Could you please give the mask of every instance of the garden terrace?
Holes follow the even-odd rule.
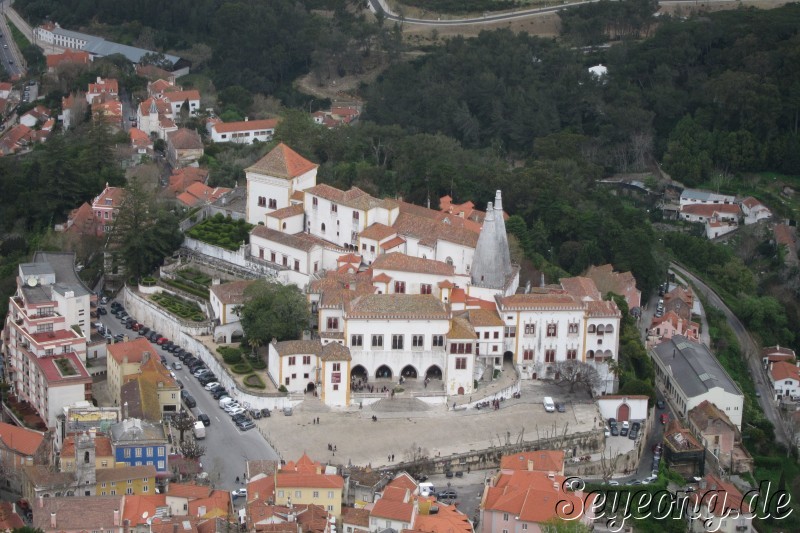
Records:
[[[196,269],[186,267],[173,272],[174,277],[166,277],[162,275],[162,282],[168,285],[176,288],[203,299],[209,300],[209,288],[212,282],[212,278],[208,275]],[[219,280],[224,283],[226,280]]]
[[[266,363],[260,355],[255,358],[251,356],[249,349],[244,349],[235,345],[221,345],[216,348],[215,357],[226,367],[230,374],[242,387],[250,392],[270,392],[274,391],[274,387],[267,384],[268,380],[263,372],[266,368]]]
[[[249,233],[253,226],[242,220],[233,220],[229,217],[225,218],[222,214],[218,214],[213,217],[207,219],[191,228],[187,233],[189,237],[217,246],[233,251],[237,251],[241,245],[249,242]]]
[[[197,322],[203,322],[206,318],[202,310],[197,303],[191,301],[172,294],[163,292],[151,295],[150,299],[164,309],[181,318]]]

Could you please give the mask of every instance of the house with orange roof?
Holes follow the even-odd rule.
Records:
[[[154,356],[142,361],[137,373],[124,376],[122,389],[120,395],[121,399],[120,404],[124,405],[128,403],[130,416],[147,419],[156,422],[173,415],[180,411],[181,407],[180,388],[168,369],[158,360]],[[143,406],[141,413],[132,412],[132,407],[136,404]]]
[[[566,478],[564,476],[535,471],[518,470],[509,474],[499,473],[484,490],[480,506],[480,531],[484,533],[494,533],[505,529],[518,531],[524,529],[536,531],[541,529],[542,524],[554,519],[571,519],[590,527],[594,519],[591,510],[594,495],[586,495],[581,491],[570,491],[565,485]],[[574,510],[582,514],[574,517],[564,514],[570,503]]]
[[[434,501],[430,498],[418,498],[418,512],[415,517],[415,521],[412,529],[406,529],[403,533],[473,533],[474,529],[472,523],[467,516],[454,505],[445,504],[438,501]]]
[[[461,204],[454,203],[451,195],[440,196],[440,203],[439,207],[441,212],[451,214],[472,222],[481,226],[486,216],[486,212],[475,209],[475,205],[472,201],[467,201]],[[503,211],[502,215],[505,221],[509,218],[508,214]]]
[[[357,121],[360,115],[360,110],[356,107],[350,107],[341,106],[333,107],[328,110],[323,110],[312,113],[312,120],[317,124],[322,125],[330,129],[351,124]]]
[[[49,109],[42,105],[37,105],[19,117],[19,123],[29,127],[30,128],[34,128],[37,124],[41,125],[42,124],[51,118],[50,111]]]
[[[19,513],[17,504],[6,501],[0,501],[0,531],[11,531],[23,528],[25,527],[25,523]]]
[[[535,471],[563,475],[565,454],[563,450],[536,450],[538,451],[522,452],[510,455],[501,456],[500,469],[501,473],[509,474],[515,471]]]
[[[53,445],[52,440],[47,434],[0,421],[0,462],[7,471],[4,476],[8,482],[7,489],[16,494],[21,494],[22,486],[20,481],[22,477],[22,470],[23,466],[42,465],[50,465],[53,461]]]
[[[685,321],[690,322],[694,304],[694,297],[691,287],[685,287],[677,286],[664,295],[664,313],[672,312]]]
[[[215,533],[218,531],[215,518],[200,518],[192,516],[169,516],[165,515],[153,519],[149,527],[145,533]],[[223,526],[223,530],[234,527],[226,522],[227,526]]]
[[[762,348],[761,352],[762,364],[765,370],[769,371],[774,363],[781,361],[789,362],[793,364],[797,362],[795,351],[793,349],[777,345],[774,346]]]
[[[33,131],[27,126],[23,124],[17,124],[8,131],[0,140],[0,155],[9,155],[27,149],[34,141]]]
[[[670,338],[675,335],[682,335],[694,341],[699,341],[699,335],[700,327],[699,323],[686,320],[673,311],[669,311],[660,317],[654,317],[652,321],[648,334],[648,345],[652,346]]]
[[[769,376],[771,380],[774,392],[774,398],[777,402],[784,398],[789,398],[794,400],[800,397],[800,368],[795,364],[784,361],[772,363]]]
[[[176,197],[180,194],[186,191],[189,186],[195,183],[206,183],[209,173],[208,169],[197,167],[189,166],[180,168],[174,169],[169,179],[169,183],[166,189],[166,194],[171,197]]]
[[[611,292],[623,296],[630,310],[641,307],[641,291],[636,288],[636,280],[631,272],[617,272],[613,270],[613,265],[609,264],[597,266],[591,266],[584,275],[593,280],[596,286],[603,296]]]
[[[84,236],[99,236],[101,232],[98,227],[99,225],[91,205],[85,201],[81,206],[73,210],[68,214],[67,221],[62,224],[57,224],[53,227],[56,232],[67,232]]]
[[[115,97],[109,97],[109,95],[101,95],[92,102],[91,107],[93,120],[100,121],[109,127],[114,131],[122,130],[123,126],[123,116],[122,103]]]
[[[109,96],[113,99],[117,100],[119,95],[119,85],[117,79],[104,79],[97,76],[96,83],[89,83],[86,95],[87,103],[92,104],[96,98],[103,96]]]
[[[166,150],[167,158],[173,167],[181,167],[196,164],[199,159],[204,155],[203,144],[199,134],[193,130],[185,128],[181,128],[166,133]]]
[[[147,92],[149,97],[159,96],[166,92],[173,91],[183,91],[182,87],[175,84],[176,79],[174,75],[171,75],[159,78],[147,83]]]
[[[712,403],[706,400],[689,411],[687,419],[689,428],[698,439],[718,460],[720,467],[735,473],[752,472],[755,461],[742,444],[741,433],[726,414]]]
[[[222,187],[210,187],[201,182],[194,182],[189,185],[184,192],[178,194],[176,198],[181,205],[189,208],[199,206],[206,205],[214,202],[224,195],[230,192],[233,189]]]
[[[689,495],[692,512],[690,517],[688,532],[695,533],[710,531],[718,531],[724,533],[749,533],[755,531],[752,524],[753,517],[750,506],[751,500],[747,502],[736,486],[712,474],[707,474],[699,483],[697,489]]]
[[[62,65],[88,65],[91,61],[91,57],[89,53],[84,51],[78,50],[65,49],[63,53],[46,55],[46,61],[48,72],[54,72]]]
[[[395,486],[390,482],[383,491],[380,498],[373,503],[370,508],[370,529],[374,531],[383,528],[401,531],[412,527],[415,521],[418,510],[413,492],[406,488]]]
[[[121,390],[124,383],[130,378],[138,375],[142,366],[147,360],[158,356],[154,346],[146,339],[138,336],[136,339],[124,342],[120,342],[109,345],[107,349],[108,385],[109,391],[117,406],[122,406],[121,397]]]
[[[250,120],[247,118],[243,121],[225,123],[219,120],[211,121],[207,122],[207,129],[213,142],[220,143],[229,142],[241,144],[251,144],[256,141],[263,142],[269,142],[272,138],[280,119],[272,119]]]
[[[760,221],[769,219],[772,215],[771,211],[765,205],[751,195],[741,200],[740,204],[744,218],[744,223],[747,225],[756,223]]]
[[[98,228],[100,230],[99,234],[102,235],[111,231],[115,218],[124,199],[125,195],[125,189],[118,187],[110,187],[107,182],[104,190],[96,197],[92,200],[92,209],[97,220]]]
[[[308,505],[313,504],[320,505],[328,512],[337,518],[341,515],[342,499],[344,484],[343,478],[337,474],[330,474],[326,472],[322,464],[312,460],[304,453],[296,463],[290,462],[283,466],[274,474],[275,484],[275,505],[302,504]]]
[[[0,82],[0,98],[7,99],[10,97],[11,92],[13,88],[12,84],[9,82]]]
[[[148,495],[126,495],[122,518],[124,522],[129,524],[137,533],[149,533],[150,529],[150,525],[156,517],[161,517],[169,514],[169,508],[166,503],[166,494],[150,494]]]
[[[136,155],[136,160],[140,161],[145,156],[153,155],[153,143],[149,136],[143,131],[137,128],[133,127],[129,131],[129,136],[131,144],[131,147],[134,151]]]
[[[265,215],[269,212],[290,206],[290,197],[297,191],[303,191],[315,185],[318,165],[312,163],[281,142],[265,156],[245,170],[247,182],[247,200],[246,221],[255,225],[261,222],[266,223]]]
[[[148,98],[140,103],[137,107],[137,127],[149,135],[161,139],[166,140],[167,133],[178,130],[178,127],[175,122],[175,116],[172,110],[170,103],[160,96],[157,96]]]
[[[186,106],[191,117],[199,111],[200,105],[200,93],[195,89],[190,90],[167,90],[161,93],[161,97],[171,106],[173,116],[179,116],[182,107]]]
[[[115,459],[111,439],[107,436],[92,431],[91,435],[94,442],[95,469],[115,468]],[[59,467],[61,472],[75,472],[77,464],[85,458],[76,456],[76,440],[78,436],[74,434],[64,438],[60,452],[60,460]]]

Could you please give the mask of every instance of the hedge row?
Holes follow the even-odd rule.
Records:
[[[251,374],[244,378],[243,383],[247,386],[252,388],[263,389],[267,387],[264,382],[259,376],[255,374]]]
[[[230,365],[236,364],[242,362],[242,352],[240,348],[230,347],[225,346],[221,346],[216,349],[220,354],[225,362]]]
[[[161,280],[166,284],[170,286],[174,287],[204,299],[207,300],[209,299],[209,294],[208,289],[201,289],[182,282],[177,280],[167,279],[165,278]]]
[[[230,366],[232,371],[238,374],[248,374],[253,370],[250,364],[245,362],[241,362]]]
[[[267,365],[266,364],[261,358],[257,359],[248,361],[254,370],[261,370],[266,369]]]

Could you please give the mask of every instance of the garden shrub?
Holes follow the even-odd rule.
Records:
[[[242,362],[242,356],[241,349],[233,347],[222,346],[217,348],[218,353],[223,357],[224,362],[230,365],[236,364]]]
[[[251,367],[255,370],[261,370],[266,369],[267,365],[266,364],[263,360],[259,359],[250,361]]]
[[[252,372],[252,368],[250,364],[246,362],[242,362],[230,366],[232,371],[238,374],[247,374]]]
[[[249,387],[254,388],[263,389],[267,387],[264,382],[257,374],[252,374],[245,377],[243,381],[244,384]]]

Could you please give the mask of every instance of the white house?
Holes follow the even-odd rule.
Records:
[[[318,165],[312,163],[301,156],[284,144],[280,144],[253,165],[245,170],[247,182],[247,196],[246,219],[251,224],[266,223],[266,214],[276,210],[291,206],[293,194],[301,192],[316,185],[316,176]]]
[[[747,225],[756,223],[762,220],[769,219],[772,215],[770,210],[763,204],[755,198],[751,196],[745,198],[740,202],[741,208],[745,218],[744,223]]]
[[[212,120],[206,125],[212,141],[219,143],[230,142],[244,144],[251,144],[256,141],[265,142],[271,141],[278,123],[278,119],[249,120],[247,118],[243,121],[225,123],[219,120]]]
[[[784,361],[780,361],[772,364],[770,372],[770,378],[772,383],[776,401],[787,397],[793,399],[800,397],[800,369],[794,364]]]
[[[377,199],[355,187],[347,191],[342,191],[325,184],[320,184],[305,190],[306,230],[311,234],[353,251],[358,251],[359,236],[363,229],[374,223],[392,225],[399,213],[399,207],[393,199]]]
[[[169,102],[159,97],[152,97],[141,102],[137,108],[137,114],[138,128],[150,135],[165,140],[168,132],[177,131],[178,127],[174,120],[174,115]]]
[[[170,106],[173,117],[179,115],[181,109],[184,104],[186,104],[189,114],[193,116],[200,110],[200,95],[199,91],[192,89],[193,90],[179,91],[169,91],[162,93],[162,97]]]
[[[646,420],[648,417],[648,396],[642,395],[608,395],[597,398],[596,402],[600,413],[605,421],[612,417],[621,422],[633,420]]]
[[[505,325],[505,354],[512,359],[523,379],[538,379],[555,377],[557,362],[572,360],[581,361],[595,366],[603,382],[598,392],[613,393],[615,389],[615,379],[608,367],[608,361],[618,361],[619,335],[621,315],[614,301],[603,301],[592,280],[588,278],[566,278],[561,281],[562,289],[550,288],[535,289],[527,294],[517,294],[497,298],[498,312]]]
[[[737,223],[741,212],[739,205],[726,203],[724,204],[698,204],[685,205],[681,207],[680,215],[681,219],[691,222],[696,222],[705,223],[706,221],[713,220]]]
[[[297,285],[305,285],[308,281],[308,277],[323,270],[336,268],[336,258],[346,251],[306,233],[290,234],[259,225],[250,232],[250,253],[252,258],[270,263],[279,269],[290,270],[299,274],[303,282]]]
[[[454,267],[445,263],[429,259],[424,259],[406,255],[398,252],[380,255],[372,264],[375,284],[381,294],[432,294],[441,299],[441,290],[440,283],[446,281],[454,281]],[[462,280],[466,284],[468,277]]]
[[[705,221],[705,234],[708,239],[714,239],[720,237],[737,230],[739,227],[738,222],[730,220],[721,220],[714,216],[714,217]]]
[[[685,418],[690,410],[707,399],[727,415],[733,424],[741,430],[743,410],[743,394],[708,348],[703,344],[691,341],[685,337],[677,335],[651,349],[650,354],[655,366],[656,385],[664,394],[679,416]]]
[[[344,407],[348,405],[350,400],[349,379],[350,369],[349,364],[351,359],[349,349],[338,343],[330,343],[324,346],[317,340],[301,341],[272,342],[269,347],[269,360],[268,371],[275,382],[284,387],[290,392],[305,392],[318,391],[321,399],[326,405]]]
[[[214,319],[219,322],[214,331],[214,337],[218,343],[235,342],[243,336],[243,332],[240,321],[239,308],[244,302],[244,292],[254,281],[235,281],[230,283],[214,284],[209,288],[209,299]]]
[[[683,207],[687,205],[701,204],[708,205],[731,204],[735,204],[735,196],[720,194],[698,189],[689,189],[687,188],[682,191],[680,198],[680,206]]]

